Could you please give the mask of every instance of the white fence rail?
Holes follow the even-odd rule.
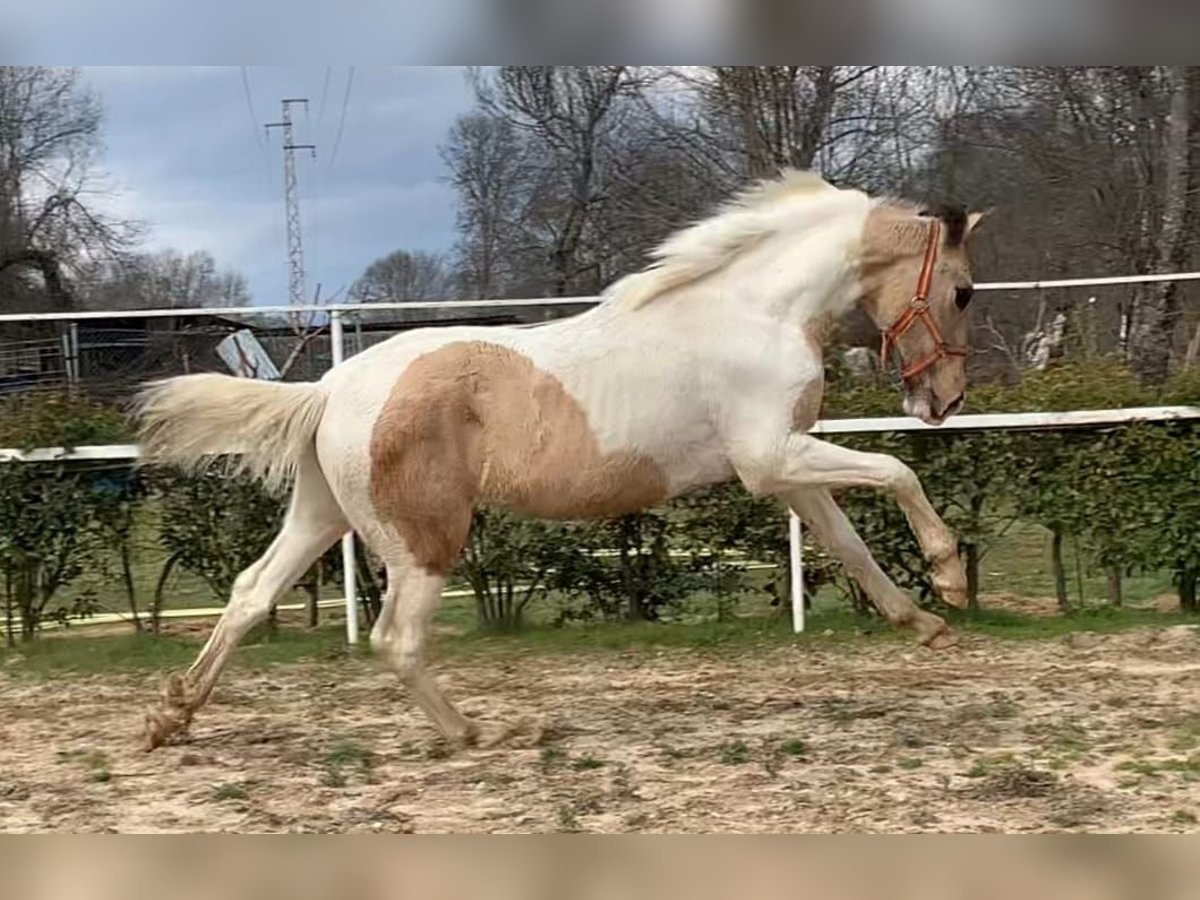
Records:
[[[1178,406],[1055,412],[969,415],[956,416],[937,430],[955,432],[978,430],[1114,426],[1135,422],[1200,419],[1200,407]],[[493,309],[541,307],[586,307],[598,304],[601,296],[492,300],[394,302],[363,304],[336,304],[303,307],[303,313],[328,316],[333,364],[339,363],[345,356],[343,320],[363,311],[439,309]],[[196,316],[251,317],[294,315],[299,310],[292,306],[89,311],[32,314],[12,313],[0,314],[0,323],[33,322],[72,322],[118,318],[184,318]],[[1200,271],[1170,274],[977,283],[976,291],[1039,290],[1200,280]],[[47,462],[63,460],[137,460],[137,445],[99,445],[68,448],[0,449],[0,462]],[[933,427],[909,417],[822,420],[813,427],[813,434],[837,434],[875,432],[912,432],[929,430]],[[804,628],[801,527],[794,513],[789,520],[789,540],[791,547],[793,623],[797,633]],[[346,588],[344,601],[347,623],[347,641],[353,644],[359,640],[357,589],[354,579],[354,536],[348,533],[342,543]]]

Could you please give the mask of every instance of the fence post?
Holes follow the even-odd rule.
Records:
[[[793,631],[798,634],[805,630],[805,615],[801,521],[794,511],[789,510],[789,546],[791,595]]]
[[[348,644],[353,645],[357,643],[359,638],[358,606],[357,601],[355,547],[354,535],[352,531],[344,535],[341,543],[345,597],[346,631]],[[344,360],[344,336],[341,310],[330,311],[331,358],[333,367],[339,364]]]

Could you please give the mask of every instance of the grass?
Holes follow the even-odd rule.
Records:
[[[1180,751],[1188,751],[1200,747],[1200,713],[1194,713],[1175,726],[1169,744],[1170,749]]]
[[[1031,522],[1018,521],[990,547],[981,561],[981,589],[984,594],[1002,592],[1027,597],[1054,597],[1054,586],[1049,553],[1050,534],[1048,530]],[[1106,574],[1100,569],[1090,567],[1085,559],[1081,560],[1082,579],[1077,577],[1076,556],[1078,549],[1069,537],[1064,545],[1064,565],[1067,570],[1068,590],[1073,603],[1104,601],[1107,595]],[[1173,593],[1171,577],[1167,572],[1153,572],[1123,578],[1123,590],[1126,603],[1138,605],[1165,593]],[[1080,580],[1084,596],[1078,597]]]
[[[0,651],[0,663],[9,673],[37,677],[52,677],[65,674],[84,675],[128,671],[156,671],[190,666],[203,641],[198,637],[166,635],[157,637],[133,635],[91,635],[75,633],[48,636],[36,641]],[[330,659],[347,656],[343,634],[335,628],[306,631],[282,628],[273,635],[262,633],[250,636],[234,657],[234,666],[252,669],[313,659]],[[354,653],[365,657],[369,651],[362,647]]]
[[[371,751],[352,739],[341,739],[334,742],[326,753],[322,761],[324,769],[320,782],[323,786],[337,788],[345,787],[348,782],[347,771],[353,771],[370,781],[370,770],[374,762],[374,756]]]
[[[211,796],[214,801],[220,802],[224,802],[232,800],[244,800],[248,798],[248,794],[246,789],[241,783],[232,782],[213,786]]]
[[[789,757],[796,758],[804,757],[808,752],[809,748],[807,743],[803,740],[799,739],[791,739],[783,742],[780,746],[781,752]]]
[[[974,760],[970,769],[964,774],[970,778],[983,778],[1013,766],[1016,761],[1012,753],[998,754],[978,757]]]
[[[540,762],[543,770],[548,770],[564,762],[567,756],[565,751],[554,745],[549,745],[542,748],[540,754]]]
[[[1187,757],[1180,758],[1154,759],[1138,758],[1125,760],[1117,764],[1116,770],[1150,778],[1157,778],[1164,774],[1177,774],[1189,781],[1200,779],[1200,752]]]
[[[572,768],[578,771],[584,771],[602,768],[606,765],[605,761],[589,756],[583,756],[573,761]]]
[[[743,740],[735,740],[729,742],[723,743],[718,749],[720,761],[724,764],[729,765],[738,765],[745,764],[749,759],[749,749]]]
[[[787,617],[777,616],[684,624],[601,624],[563,627],[535,626],[513,634],[467,632],[439,636],[435,652],[442,657],[549,655],[673,650],[719,654],[787,646],[846,644],[861,641],[912,641],[910,633],[879,626],[869,637],[862,634],[866,620],[844,611],[816,610],[804,635],[793,635]],[[0,667],[11,675],[46,678],[67,674],[152,671],[183,668],[190,665],[203,640],[197,636],[90,635],[83,630],[46,636],[30,643],[0,650]],[[952,615],[954,626],[963,632],[1013,640],[1050,639],[1077,632],[1111,633],[1150,625],[1197,624],[1197,617],[1126,608],[1118,609],[1104,607],[1062,616],[1026,616],[1005,610],[985,611],[976,616]],[[365,642],[348,651],[340,627],[333,625],[313,630],[283,627],[273,634],[260,630],[249,637],[234,657],[234,666],[252,669],[309,660],[327,661],[370,656]]]
[[[353,740],[339,740],[333,744],[324,759],[325,766],[333,768],[349,767],[363,769],[369,768],[372,763],[372,753]]]

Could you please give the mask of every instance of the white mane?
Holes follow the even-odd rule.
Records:
[[[718,271],[740,253],[764,238],[779,231],[786,224],[785,219],[796,211],[798,203],[840,192],[818,175],[807,171],[787,170],[778,178],[760,182],[743,191],[724,205],[712,216],[673,234],[649,254],[654,261],[644,269],[620,279],[607,289],[606,295],[615,304],[628,309],[635,309],[672,290]]]

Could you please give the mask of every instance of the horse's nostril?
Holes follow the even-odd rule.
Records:
[[[964,404],[965,398],[961,393],[947,404],[941,411],[940,417],[944,419],[954,414],[960,410]]]

